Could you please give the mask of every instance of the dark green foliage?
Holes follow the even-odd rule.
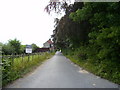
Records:
[[[90,72],[91,72],[103,78],[105,78],[109,80],[118,84],[120,84],[120,79],[119,81],[120,75],[120,69],[119,71],[120,66],[119,63],[117,63],[114,61],[109,60],[111,59],[107,60],[109,59],[104,60],[106,59],[102,60],[98,60],[98,56],[97,58],[96,55],[91,54],[92,56],[87,55],[90,53],[93,53],[93,51],[96,51],[89,48],[87,47],[89,46],[83,46],[79,48],[74,50],[74,51],[70,49],[69,50],[67,49],[62,50],[64,55],[74,62],[75,63],[79,65],[83,68],[89,71]],[[87,50],[92,50],[90,51]]]
[[[19,40],[15,39],[13,40],[9,40],[9,43],[13,50],[12,54],[20,54],[20,52],[21,44]]]
[[[59,20],[60,21],[56,23],[56,27],[52,36],[53,38],[54,44],[55,42],[56,47],[63,48],[68,48],[75,47],[79,46],[79,44],[87,41],[88,39],[88,37],[86,37],[89,31],[90,27],[90,23],[88,21],[84,21],[79,23],[72,21],[73,20],[69,18],[70,13],[77,10],[77,9],[81,9],[83,7],[83,3],[75,3],[74,5],[70,5],[68,9],[67,7],[68,10],[66,11],[66,15]],[[87,25],[88,27],[85,26]],[[79,28],[80,27],[82,28]]]
[[[90,71],[96,74],[102,76],[100,77],[106,78],[116,83],[120,84],[120,79],[119,81],[120,75],[120,50],[120,11],[119,13],[120,7],[120,3],[118,2],[103,2],[98,2],[90,3],[86,2],[81,8],[81,6],[77,6],[77,7],[74,11],[74,7],[71,7],[72,12],[66,14],[59,22],[57,26],[56,32],[53,38],[57,38],[62,39],[59,43],[55,39],[56,47],[58,47],[57,43],[58,45],[58,43],[63,45],[59,46],[59,48],[62,48],[63,53],[69,57],[73,61],[78,64]],[[75,3],[73,6],[75,5],[76,7]],[[64,45],[67,44],[66,46]]]
[[[32,47],[32,51],[33,53],[36,52],[37,48],[40,48],[35,44],[33,42]]]
[[[9,40],[8,43],[4,44],[2,47],[3,54],[7,55],[16,54],[20,54],[22,52],[21,49],[21,42],[19,40],[15,39],[13,40]]]
[[[14,51],[15,49],[8,43],[9,44],[5,44],[2,46],[2,50],[3,54],[7,55],[11,55]]]
[[[26,45],[21,45],[20,51],[22,52],[20,54],[26,53],[25,52]]]

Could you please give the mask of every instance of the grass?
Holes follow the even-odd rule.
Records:
[[[81,57],[78,57],[77,54],[81,52],[77,51],[65,51],[63,54],[73,62],[78,65],[82,67],[84,69],[96,75],[102,77],[100,78],[104,78],[117,84],[120,84],[120,73],[119,68],[120,66],[117,65],[120,65],[109,60],[98,62],[96,61],[98,60],[95,61],[91,59],[86,58],[88,59],[81,59]]]
[[[2,85],[4,86],[8,84],[9,83],[10,83],[18,78],[22,77],[26,74],[34,69],[41,64],[42,64],[42,62],[50,58],[55,54],[53,53],[42,53],[38,55],[31,55],[28,57],[29,56],[24,56],[24,58],[20,57],[14,58],[14,60],[12,59],[6,60],[3,67],[1,68],[3,68],[2,72],[3,70],[3,74],[2,77],[3,75]],[[11,61],[10,63],[8,62],[10,61]],[[10,64],[11,63],[13,64]]]

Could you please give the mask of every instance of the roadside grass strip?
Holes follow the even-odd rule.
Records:
[[[39,53],[28,55],[23,55],[13,56],[9,56],[9,59],[8,57],[6,58],[3,57],[2,60],[3,63],[2,68],[2,85],[4,86],[13,81],[16,80],[16,79],[21,77],[27,73],[33,70],[34,69],[44,61],[47,59],[51,58],[54,53],[49,53],[45,52],[47,53]]]

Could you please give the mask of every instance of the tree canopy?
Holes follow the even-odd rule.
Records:
[[[2,53],[6,55],[10,55],[15,54],[13,55],[18,54],[24,54],[25,52],[26,45],[22,45],[20,41],[16,39],[12,39],[14,40],[9,40],[8,43],[5,44],[1,43],[0,42],[0,46],[2,46]],[[36,52],[36,49],[39,48],[36,44],[33,43],[32,45],[32,49],[33,53]]]
[[[119,13],[120,7],[120,2],[86,2],[84,3],[80,2],[76,2],[72,5],[67,6],[67,8],[65,14],[61,19],[56,22],[55,28],[53,32],[52,39],[53,37],[54,44],[56,48],[61,48],[63,52],[66,51],[67,51],[68,54],[71,49],[70,55],[74,55],[76,58],[76,55],[79,60],[86,60],[87,64],[91,62],[92,64],[100,66],[101,67],[97,67],[98,74],[102,76],[103,77],[109,78],[111,80],[115,80],[113,81],[119,83],[118,77],[119,79],[120,77],[120,69],[119,71],[120,66],[120,62],[119,57],[120,59],[120,52],[119,54],[120,48],[120,11]],[[110,78],[109,74],[113,75]]]

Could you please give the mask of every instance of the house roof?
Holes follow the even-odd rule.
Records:
[[[46,41],[50,44],[54,43],[50,40]]]

